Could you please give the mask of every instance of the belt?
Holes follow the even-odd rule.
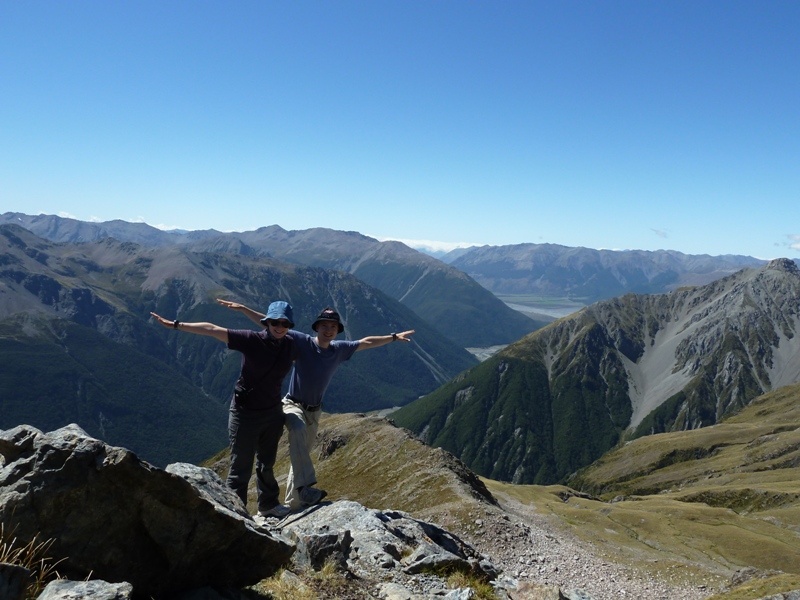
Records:
[[[311,405],[307,404],[296,398],[290,395],[287,395],[287,398],[293,402],[301,406],[305,411],[310,412],[315,412],[321,410],[321,404]]]

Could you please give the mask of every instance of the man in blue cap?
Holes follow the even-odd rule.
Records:
[[[265,329],[261,331],[227,329],[211,323],[203,322],[188,323],[177,320],[167,320],[155,313],[151,313],[158,323],[167,328],[212,337],[226,344],[228,348],[242,353],[242,365],[231,402],[228,425],[231,456],[230,468],[226,483],[247,506],[247,490],[255,458],[258,516],[282,518],[289,513],[289,508],[279,502],[279,487],[274,475],[274,465],[285,419],[282,409],[281,385],[292,364],[295,355],[292,337],[287,334],[294,325],[291,306],[286,301],[277,301],[270,304],[264,320]]]
[[[355,352],[366,349],[380,347],[395,341],[410,342],[414,330],[380,336],[368,336],[358,340],[335,340],[336,336],[345,330],[339,315],[333,308],[325,308],[311,326],[317,335],[313,336],[294,330],[290,332],[294,345],[296,357],[290,380],[288,393],[282,402],[288,434],[291,465],[287,480],[285,502],[294,510],[320,502],[327,495],[324,490],[314,487],[317,483],[316,474],[310,452],[316,439],[323,397],[335,371],[342,362],[350,359]],[[262,322],[265,316],[241,304],[219,299],[220,304],[241,312],[255,322]]]

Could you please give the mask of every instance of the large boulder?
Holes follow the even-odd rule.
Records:
[[[170,465],[165,471],[140,460],[129,450],[108,445],[87,435],[79,426],[73,424],[47,434],[26,425],[0,432],[0,523],[21,542],[54,540],[49,551],[61,575],[78,581],[92,577],[114,583],[130,582],[136,597],[159,598],[201,587],[242,588],[272,575],[291,558],[294,548],[286,538],[257,527],[240,501],[212,471],[187,464]]]
[[[416,519],[403,511],[369,509],[353,501],[339,501],[315,506],[303,513],[288,517],[282,524],[282,533],[298,544],[294,560],[299,566],[319,570],[326,562],[335,564],[365,579],[380,579],[390,572],[401,572],[412,577],[423,572],[446,572],[457,570],[487,581],[495,580],[500,572],[470,545],[451,533],[433,524]]]
[[[100,580],[80,581],[56,580],[49,583],[36,600],[130,600],[133,596],[132,586],[128,583],[110,583]]]

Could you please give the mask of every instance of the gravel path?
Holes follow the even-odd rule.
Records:
[[[461,532],[461,536],[487,557],[508,576],[515,578],[522,584],[527,583],[539,585],[556,586],[565,592],[580,590],[592,600],[618,600],[628,598],[646,598],[656,600],[702,600],[714,594],[723,582],[719,581],[707,586],[677,586],[656,579],[623,565],[610,562],[599,556],[593,548],[556,525],[547,517],[537,513],[528,507],[503,501],[506,511],[491,509],[473,514],[473,525],[468,532]]]

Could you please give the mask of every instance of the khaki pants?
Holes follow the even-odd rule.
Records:
[[[285,503],[294,510],[300,507],[299,488],[313,485],[317,483],[316,475],[310,452],[316,440],[321,411],[310,412],[303,409],[301,405],[288,398],[283,399],[283,410],[285,417],[285,424],[288,435],[290,458],[291,464],[287,478],[286,487]]]

